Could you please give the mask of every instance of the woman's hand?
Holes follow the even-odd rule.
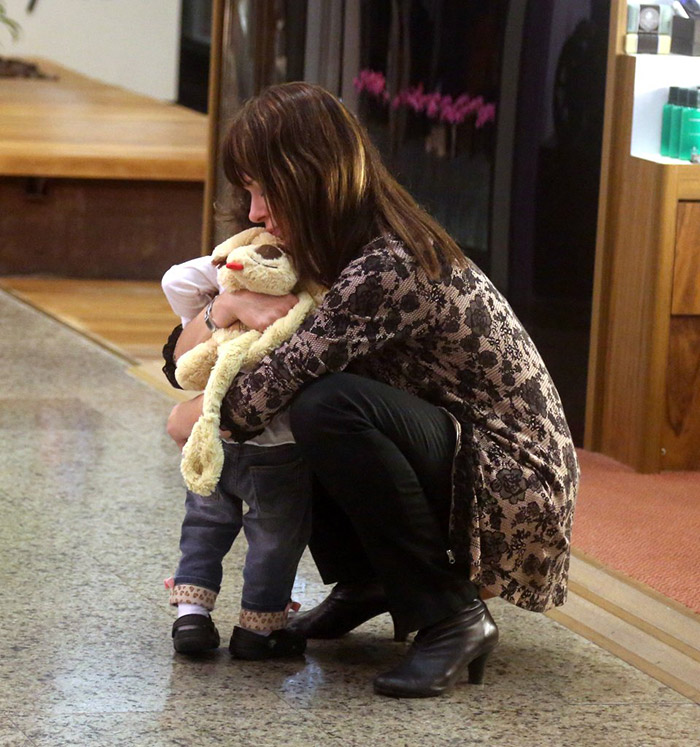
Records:
[[[282,296],[275,296],[244,290],[222,294],[216,305],[221,304],[226,313],[239,320],[247,327],[262,332],[269,326],[287,314],[298,302],[297,295],[289,294]]]
[[[287,314],[298,302],[297,296],[293,294],[278,296],[256,293],[245,289],[233,292],[224,292],[217,296],[211,311],[211,318],[218,327],[225,328],[238,321],[247,327],[262,333],[269,326]],[[200,343],[209,339],[212,334],[204,323],[204,310],[185,326],[176,343],[174,351],[174,361]]]
[[[180,403],[173,408],[168,419],[166,429],[169,436],[173,439],[181,450],[187,441],[195,424],[202,413],[203,395],[199,395],[193,399]]]

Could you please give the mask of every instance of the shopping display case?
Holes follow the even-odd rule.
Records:
[[[626,2],[613,2],[606,108],[586,415],[585,448],[611,456],[641,472],[700,469],[700,165],[659,156],[662,109],[670,85],[700,86],[700,57],[624,54]]]

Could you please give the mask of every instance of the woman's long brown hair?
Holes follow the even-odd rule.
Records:
[[[443,262],[467,263],[466,258],[448,233],[421,208],[409,194],[388,172],[365,130],[341,102],[321,87],[301,82],[270,86],[258,96],[247,101],[234,116],[222,149],[224,172],[234,188],[241,189],[252,180],[261,186],[301,278],[331,285],[349,261],[358,255],[364,245],[381,234],[388,233],[398,237],[431,277],[438,277]]]

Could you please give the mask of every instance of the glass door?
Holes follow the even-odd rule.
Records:
[[[243,101],[272,84],[304,79],[305,71],[307,27],[307,0],[214,0],[212,30],[212,52],[210,82],[210,150],[205,205],[203,250],[206,254],[231,234],[231,227],[226,219],[228,196],[227,183],[221,167],[219,149],[232,115]]]
[[[361,0],[354,5],[346,30],[345,43],[353,46],[355,69],[350,90],[346,79],[343,95],[369,130],[392,173],[449,232],[467,254],[489,272],[489,223],[502,45],[507,8],[505,0],[491,2],[436,0]]]
[[[272,83],[301,79],[320,84],[340,97],[363,121],[395,176],[453,235],[461,247],[487,271],[489,263],[490,200],[492,188],[502,40],[507,9],[507,0],[370,0],[221,0],[219,11],[221,32],[216,136],[219,143],[229,117],[244,99]],[[216,173],[213,193],[219,202],[226,198],[222,173]],[[223,225],[215,229],[213,244],[226,237]]]

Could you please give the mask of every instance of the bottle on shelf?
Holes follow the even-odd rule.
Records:
[[[679,108],[679,94],[680,88],[676,86],[672,86],[669,90],[668,102],[663,106],[660,154],[663,156],[670,156],[671,146],[672,119],[674,110]]]
[[[679,158],[683,160],[691,160],[691,155],[700,153],[700,90],[696,89],[689,89],[688,102],[688,106],[682,111],[679,141]]]
[[[669,151],[668,155],[673,158],[679,158],[680,148],[680,134],[683,111],[687,108],[689,99],[690,91],[686,88],[680,88],[678,92],[677,105],[672,111],[671,116],[671,122],[669,142]]]

